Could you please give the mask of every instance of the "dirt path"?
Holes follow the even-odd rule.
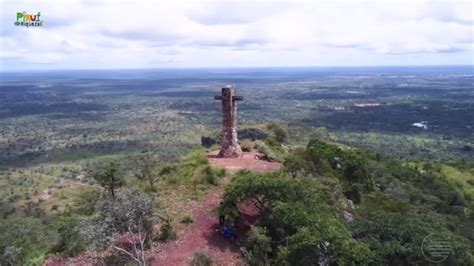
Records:
[[[179,240],[157,248],[150,253],[155,254],[150,258],[151,265],[189,265],[195,253],[202,250],[206,251],[212,258],[215,265],[244,265],[241,259],[239,247],[234,243],[220,235],[218,231],[219,226],[218,221],[218,217],[214,211],[219,205],[222,199],[225,182],[207,193],[202,200],[195,202],[189,202],[185,207],[185,211],[192,214],[194,222],[186,227],[179,235]],[[225,168],[231,175],[241,169],[246,169],[257,172],[264,172],[278,170],[283,166],[279,163],[256,160],[255,157],[258,153],[254,151],[246,153],[240,158],[231,159],[227,158],[216,158],[216,152],[209,153],[208,156],[211,165]],[[254,222],[255,218],[255,213],[251,206],[247,206],[243,208],[242,217],[239,224],[239,236],[244,235],[250,224]]]
[[[218,218],[214,211],[219,206],[222,196],[222,187],[216,187],[209,192],[201,201],[190,203],[188,207],[193,210],[192,214],[194,222],[190,224],[181,232],[177,241],[158,247],[150,253],[154,253],[150,260],[151,265],[188,265],[195,253],[202,250],[207,251],[212,258],[215,265],[238,265],[240,261],[240,252],[238,247],[228,240],[224,238],[217,232],[218,228]]]

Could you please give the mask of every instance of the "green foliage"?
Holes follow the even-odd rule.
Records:
[[[288,131],[280,125],[279,125],[275,123],[272,123],[267,126],[267,129],[272,131],[274,135],[276,140],[280,143],[282,143],[286,141],[288,137]]]
[[[189,224],[194,222],[194,221],[191,215],[185,215],[181,220],[180,222],[185,224]]]
[[[76,195],[75,196],[73,200],[73,204],[71,212],[75,214],[82,215],[91,215],[94,213],[96,204],[97,204],[97,200],[101,198],[101,193],[95,190],[86,190],[81,192]]]
[[[153,199],[141,191],[122,188],[117,191],[115,200],[107,197],[100,200],[96,207],[98,215],[90,217],[81,217],[78,221],[80,232],[86,237],[90,244],[90,247],[97,248],[103,248],[114,242],[117,236],[125,233],[129,233],[136,236],[137,241],[142,241],[148,247],[152,238],[152,226],[156,220],[162,220],[167,219],[163,212],[154,210],[155,203]],[[131,252],[137,252],[136,249]],[[141,253],[144,251],[137,250]]]
[[[253,245],[248,245],[250,259],[254,253],[260,254],[256,264],[299,265],[332,264],[406,265],[426,262],[421,252],[421,242],[429,233],[440,233],[450,239],[454,251],[445,262],[452,265],[472,265],[473,259],[470,247],[474,241],[474,233],[472,219],[472,202],[465,192],[469,185],[469,176],[450,167],[445,167],[432,163],[413,169],[398,162],[364,150],[342,147],[317,140],[311,140],[306,149],[295,149],[285,160],[285,169],[278,173],[257,175],[244,171],[237,173],[227,190],[220,212],[228,217],[237,217],[239,202],[252,203],[261,212],[260,227],[266,227],[266,232],[253,230],[248,238],[252,240]],[[341,222],[342,213],[346,208],[354,217],[352,221]],[[271,250],[262,253],[265,237],[269,237]],[[347,198],[352,199],[358,208],[353,209],[347,202]],[[453,182],[454,177],[462,182]],[[331,179],[338,182],[328,183]]]
[[[263,130],[259,128],[253,127],[246,127],[248,128],[243,128],[238,130],[238,133],[239,139],[248,139],[252,141],[259,140],[263,140],[267,138],[268,137],[268,133]]]
[[[366,151],[355,149],[342,149],[341,147],[318,140],[311,140],[308,144],[306,149],[297,149],[291,156],[287,156],[284,164],[293,177],[300,175],[323,176],[336,178],[342,182],[342,186],[347,197],[357,203],[360,201],[362,193],[369,192],[374,190],[375,184],[373,179],[372,166],[369,159],[375,158],[376,156]]]
[[[159,233],[156,238],[156,240],[164,242],[176,240],[177,238],[177,234],[175,230],[172,226],[171,224],[171,220],[167,219],[161,224]]]
[[[137,166],[137,171],[134,176],[140,180],[147,182],[149,186],[148,190],[152,192],[156,192],[157,190],[155,186],[155,182],[156,182],[158,175],[154,172],[157,167],[157,161],[149,154],[142,154],[138,156],[137,157],[135,161],[135,162]]]
[[[279,150],[278,149],[279,144],[270,139],[267,138],[266,142],[264,142],[257,140],[255,143],[256,146],[258,151],[266,156],[268,160],[273,161],[283,161],[283,156]],[[269,143],[274,146],[271,146],[267,143]]]
[[[412,265],[425,260],[424,256],[421,249],[424,238],[433,233],[441,234],[450,242],[453,248],[453,252],[444,263],[447,265],[473,265],[474,259],[470,251],[470,246],[468,241],[458,235],[454,234],[448,229],[443,218],[438,215],[428,213],[422,214],[411,212],[406,212],[402,215],[394,212],[374,211],[365,219],[357,220],[350,225],[355,238],[364,241],[375,254],[375,263],[378,265]]]
[[[59,240],[56,245],[52,247],[51,251],[55,253],[61,253],[67,256],[74,256],[85,250],[89,244],[89,240],[81,233],[78,222],[76,217],[61,217],[53,226],[59,235]]]
[[[135,232],[139,230],[150,232],[153,221],[156,218],[161,218],[161,214],[155,212],[154,207],[155,204],[153,199],[142,192],[136,190],[122,189],[118,191],[117,196],[115,200],[113,200],[106,198],[99,202],[97,206],[102,220],[101,226],[109,229],[113,232],[121,233],[130,231]]]
[[[50,229],[38,219],[22,217],[11,217],[0,222],[0,265],[40,265],[45,257],[46,252],[58,242],[58,235],[55,231]]]
[[[217,185],[220,178],[225,176],[225,168],[212,168],[209,163],[205,150],[202,148],[195,148],[177,164],[173,165],[167,165],[160,170],[160,174],[167,180],[169,184],[191,184],[195,187],[202,185]]]
[[[241,143],[241,147],[242,151],[247,152],[248,152],[252,151],[253,147],[253,144],[249,141],[246,140]]]
[[[249,258],[249,265],[268,265],[270,261],[270,254],[272,251],[271,243],[271,239],[268,235],[266,228],[252,226],[247,236],[246,244],[246,248],[251,251]]]
[[[41,250],[33,250],[29,252],[28,252],[25,259],[25,265],[31,266],[36,265],[34,266],[39,266],[43,264],[44,260],[46,257],[46,252],[45,252]]]
[[[119,188],[124,185],[124,180],[122,176],[118,173],[118,169],[116,164],[113,162],[111,162],[106,166],[98,173],[94,175],[94,177],[101,186],[105,189],[109,191],[113,199],[115,198],[115,190]]]
[[[331,261],[351,262],[371,261],[371,253],[365,245],[353,239],[349,232],[337,217],[335,209],[330,206],[327,192],[316,188],[308,179],[289,179],[281,173],[274,173],[258,175],[243,171],[237,174],[230,185],[226,190],[224,201],[220,209],[221,214],[233,214],[239,203],[246,202],[252,203],[261,213],[261,222],[268,230],[272,243],[281,243],[272,247],[274,253],[279,249],[278,261],[296,265],[300,263],[307,265],[316,264],[318,260],[325,258]],[[253,245],[248,246],[258,250],[249,249],[252,254],[258,254],[259,261],[264,260],[266,247],[262,243],[265,234],[260,230],[252,232]]]

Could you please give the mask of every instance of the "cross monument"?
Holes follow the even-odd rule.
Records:
[[[243,100],[243,97],[236,95],[236,89],[230,85],[225,86],[227,87],[222,88],[221,95],[213,97],[217,100],[221,100],[222,104],[223,120],[223,136],[222,145],[220,150],[217,157],[234,158],[241,157],[242,153],[242,150],[238,142],[236,123],[237,107],[237,101]]]

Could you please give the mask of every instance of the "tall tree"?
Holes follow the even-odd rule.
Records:
[[[112,199],[115,199],[115,190],[120,187],[124,186],[124,181],[123,177],[119,174],[118,169],[116,163],[112,162],[110,162],[104,169],[94,176],[94,177],[100,185],[110,192]]]
[[[150,189],[152,191],[156,191],[156,189],[154,185],[157,178],[157,176],[154,172],[154,171],[156,167],[156,162],[151,155],[144,155],[140,157],[139,156],[137,164],[138,164],[139,169],[139,171],[136,175],[137,178],[144,180],[149,183]]]

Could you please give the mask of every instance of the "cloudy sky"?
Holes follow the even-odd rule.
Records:
[[[59,69],[194,67],[296,66],[406,65],[472,65],[474,61],[474,20],[472,1],[416,1],[285,1],[149,1],[140,0],[118,1],[104,1],[82,0],[74,1],[0,0],[1,41],[0,46],[0,70]],[[30,28],[15,26],[16,13],[24,11],[31,13],[42,12],[43,27]]]

